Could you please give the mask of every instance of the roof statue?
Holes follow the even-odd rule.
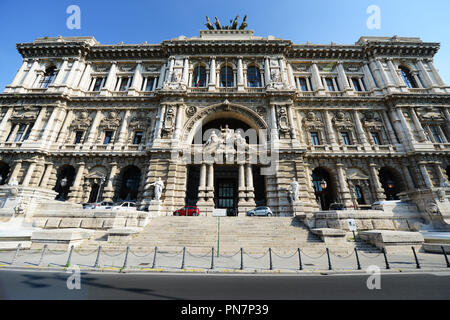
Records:
[[[215,25],[216,26],[216,30],[237,30],[238,28],[238,20],[239,16],[236,16],[234,20],[230,20],[230,25],[224,26],[221,25],[219,19],[215,15],[215,20],[214,25],[211,22],[209,18],[209,16],[206,16],[207,23],[204,25],[210,30],[214,30],[214,26]],[[245,16],[240,26],[239,25],[239,30],[243,30],[248,26],[246,22],[246,20],[247,16]]]
[[[207,22],[205,25],[209,30],[214,30],[214,27],[211,22],[208,16],[206,16]]]

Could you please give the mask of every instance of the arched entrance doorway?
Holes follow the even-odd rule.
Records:
[[[120,184],[120,188],[116,198],[117,202],[126,201],[135,201],[137,200],[140,181],[141,179],[141,171],[138,167],[134,166],[129,166],[122,170]]]
[[[314,168],[312,175],[313,185],[315,192],[316,200],[319,202],[321,210],[329,210],[331,204],[336,202],[336,186],[334,180],[328,170],[322,167]]]
[[[398,193],[402,192],[403,186],[401,177],[399,173],[395,169],[388,167],[384,167],[380,169],[379,174],[380,181],[385,192],[386,200],[399,200]]]
[[[6,184],[8,176],[10,169],[9,165],[8,164],[4,162],[0,162],[0,185],[2,185]]]
[[[55,199],[58,200],[65,201],[68,199],[68,195],[70,191],[70,188],[73,184],[75,177],[76,172],[74,167],[70,165],[66,165],[66,166],[61,167],[57,176],[57,181],[54,190],[59,193],[58,194]]]

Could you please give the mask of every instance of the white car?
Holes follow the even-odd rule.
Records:
[[[247,215],[250,216],[272,216],[273,214],[270,208],[266,206],[261,206],[247,212]]]
[[[137,206],[135,202],[123,202],[121,203],[115,204],[112,208],[112,210],[137,210]]]

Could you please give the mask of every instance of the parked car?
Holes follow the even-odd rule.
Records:
[[[272,216],[273,214],[270,208],[266,206],[261,206],[247,212],[247,215],[250,216]]]
[[[176,216],[199,216],[200,211],[199,210],[196,206],[186,206],[182,208],[175,211],[174,211],[173,215]]]
[[[112,209],[112,208],[114,204],[111,202],[100,202],[98,203],[86,203],[82,204],[84,210],[85,209]]]
[[[346,209],[344,204],[342,203],[332,203],[329,208],[329,210],[344,210]]]
[[[137,206],[135,202],[131,202],[127,201],[126,202],[116,203],[112,208],[112,210],[137,210]]]

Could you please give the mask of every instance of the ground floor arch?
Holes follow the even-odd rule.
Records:
[[[405,189],[401,176],[397,170],[391,167],[382,167],[379,171],[379,179],[386,196],[386,200],[399,200],[398,194]]]
[[[0,185],[3,185],[7,183],[7,179],[10,172],[10,165],[5,162],[1,161],[0,164]]]
[[[76,172],[74,167],[70,165],[65,165],[60,168],[57,173],[57,180],[54,189],[58,194],[56,197],[57,200],[59,200],[63,201],[68,200],[69,196],[70,189],[74,183],[75,177]]]
[[[336,183],[334,175],[331,174],[329,170],[323,167],[318,167],[313,170],[312,175],[312,179],[316,200],[320,205],[320,210],[329,210],[331,204],[337,202],[338,202],[337,195],[337,190]]]
[[[138,198],[138,194],[141,178],[141,170],[136,166],[132,165],[122,169],[119,178],[118,189],[116,195],[115,200],[119,202],[124,201],[136,201]]]

